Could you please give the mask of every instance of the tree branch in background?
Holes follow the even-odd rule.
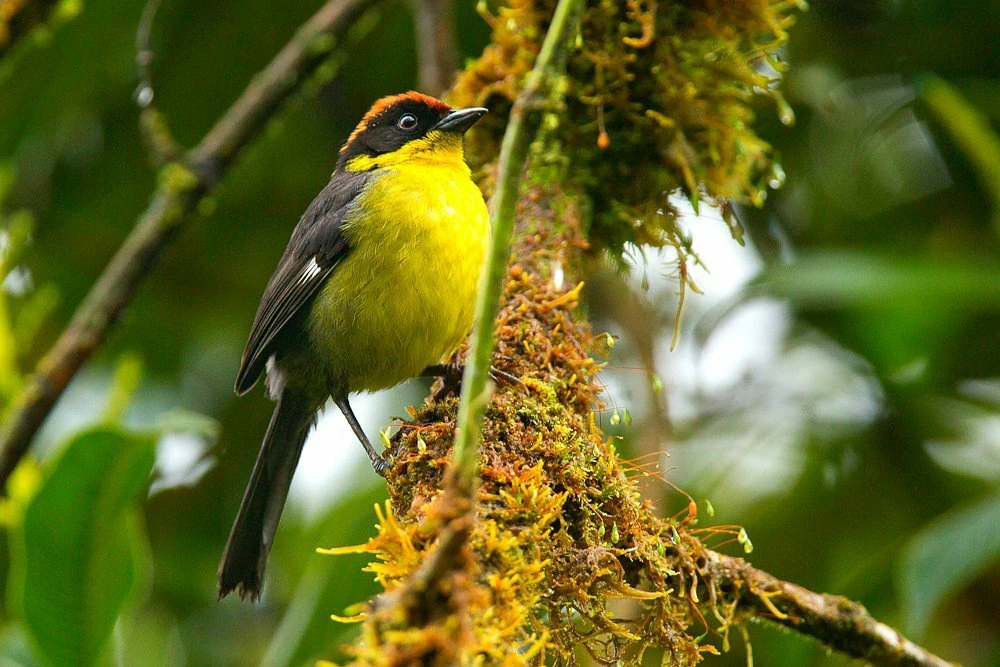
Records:
[[[334,43],[333,37],[340,34],[379,0],[330,0],[298,30],[291,40],[254,79],[196,147],[186,156],[163,167],[151,202],[77,310],[70,323],[51,350],[43,358],[16,403],[0,437],[0,489],[8,478],[29,447],[32,439],[80,367],[94,353],[164,251],[191,218],[203,196],[212,190],[227,168],[281,106],[326,60]]]
[[[723,593],[735,596],[738,611],[781,626],[803,635],[811,637],[828,647],[852,657],[878,665],[905,667],[948,667],[953,665],[908,640],[897,630],[878,621],[860,604],[840,596],[815,593],[795,584],[783,581],[752,566],[742,559],[708,550],[708,575]]]
[[[155,18],[162,0],[149,0],[143,11],[136,33],[136,65],[139,83],[136,93],[136,102],[141,109],[140,118],[141,133],[152,162],[155,167],[159,168],[182,157],[184,149],[175,141],[163,115],[155,104],[155,94],[152,78],[152,68],[154,53],[150,45],[152,31]]]
[[[414,11],[418,57],[418,84],[421,91],[436,96],[440,95],[450,84],[456,72],[456,61],[453,7],[453,0],[411,0]]]
[[[46,24],[54,8],[59,4],[59,0],[7,0],[0,3],[0,58],[4,57],[13,46],[22,38],[36,28]]]

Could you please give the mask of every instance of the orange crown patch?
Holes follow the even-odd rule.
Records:
[[[445,114],[451,111],[451,107],[445,103],[431,96],[411,90],[405,93],[386,96],[375,101],[369,110],[363,117],[339,151],[342,152],[350,145],[357,136],[367,128],[369,122],[387,109],[403,101],[414,101],[422,103],[431,108]]]

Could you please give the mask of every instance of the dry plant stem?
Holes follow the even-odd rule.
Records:
[[[752,566],[742,559],[707,550],[709,574],[722,592],[736,592],[738,610],[813,638],[829,648],[876,665],[907,667],[949,667],[953,665],[907,639],[897,630],[878,621],[860,604],[840,596],[815,593],[795,584],[783,581]]]
[[[495,193],[492,203],[492,243],[487,265],[481,280],[476,309],[476,329],[472,337],[463,380],[453,462],[457,473],[455,481],[471,491],[474,484],[478,458],[477,449],[484,411],[489,397],[487,386],[494,344],[492,326],[499,310],[503,279],[510,250],[520,185],[534,128],[529,123],[527,118],[547,80],[556,49],[565,43],[573,17],[580,6],[579,0],[560,0],[536,61],[511,109],[509,122],[501,144]]]
[[[303,26],[262,72],[258,74],[235,102],[183,162],[176,162],[165,166],[149,205],[77,310],[70,324],[50,351],[43,357],[0,434],[0,488],[4,487],[10,474],[27,451],[34,436],[77,371],[99,346],[159,257],[192,216],[201,198],[213,188],[229,165],[276,111],[327,58],[330,48],[317,48],[324,40],[341,33],[379,0],[330,0]]]
[[[453,0],[412,0],[415,14],[416,38],[418,53],[418,80],[421,91],[436,96],[441,94],[449,85],[455,73],[457,60],[455,51],[454,32]]]
[[[48,19],[54,7],[58,4],[58,0],[24,0],[21,5],[9,19],[5,26],[0,26],[0,58],[6,55],[9,50],[22,38],[36,28],[44,24]]]

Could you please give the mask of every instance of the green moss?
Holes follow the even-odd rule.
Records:
[[[806,7],[802,0],[591,0],[583,12],[576,41],[566,57],[566,74],[550,94],[541,124],[541,137],[533,147],[530,178],[538,182],[570,182],[583,189],[595,212],[587,239],[618,253],[628,244],[674,247],[683,262],[695,260],[677,225],[677,212],[667,199],[671,193],[682,193],[698,211],[700,203],[727,205],[731,202],[759,205],[763,202],[777,155],[752,129],[760,102],[769,102],[782,121],[792,123],[793,114],[775,86],[784,66],[778,55],[795,12]],[[471,133],[469,155],[487,162],[496,156],[508,109],[519,91],[519,83],[532,64],[555,0],[511,0],[487,17],[493,23],[493,43],[460,77],[448,99],[458,105],[484,104],[496,110]],[[489,189],[489,170],[482,170],[485,186]]]
[[[198,177],[191,169],[177,162],[171,162],[163,167],[160,171],[158,177],[160,186],[166,193],[174,195],[187,193],[192,191],[198,187]]]

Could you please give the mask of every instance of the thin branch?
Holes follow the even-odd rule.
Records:
[[[418,79],[419,87],[423,92],[437,96],[446,89],[454,76],[457,62],[454,38],[453,0],[411,0],[414,9],[418,58]]]
[[[812,637],[824,645],[852,657],[878,665],[905,667],[949,667],[953,665],[907,639],[897,630],[876,620],[861,604],[840,596],[815,593],[795,584],[784,581],[752,566],[742,559],[708,551],[708,571],[722,592],[736,595],[739,610],[806,636]]]
[[[155,95],[152,78],[152,66],[154,54],[150,44],[152,31],[156,15],[162,0],[149,0],[142,13],[136,35],[136,64],[139,81],[135,96],[137,103],[141,110],[140,123],[142,134],[154,166],[161,167],[180,158],[183,151],[173,137],[163,115],[155,104]]]
[[[229,165],[281,106],[325,61],[333,45],[333,37],[342,33],[379,0],[329,0],[295,35],[261,73],[257,75],[236,101],[183,162],[174,162],[162,168],[158,185],[149,205],[77,310],[70,324],[39,364],[15,406],[0,436],[0,488],[4,487],[11,472],[27,451],[32,439],[79,368],[97,349],[161,254],[191,218],[201,198],[213,188]]]
[[[240,96],[191,153],[190,159],[197,170],[204,173],[208,183],[214,183],[217,178],[260,131],[285,100],[298,90],[313,72],[324,63],[335,45],[335,38],[380,0],[330,0],[300,28],[294,37],[275,57],[264,70],[257,74]]]
[[[1000,136],[994,131],[988,116],[969,104],[948,82],[931,75],[926,75],[919,80],[919,94],[937,122],[947,131],[951,139],[974,169],[982,188],[991,198],[994,206],[993,221],[996,231],[1000,233]]]
[[[474,484],[478,460],[477,450],[484,412],[489,399],[488,383],[493,347],[493,324],[499,310],[504,274],[510,252],[514,218],[521,181],[530,143],[537,126],[528,122],[528,115],[535,107],[538,94],[548,82],[556,49],[565,43],[573,17],[581,4],[579,0],[559,0],[550,25],[533,68],[528,74],[523,88],[514,103],[501,145],[495,194],[492,203],[492,240],[489,258],[482,277],[476,305],[476,328],[472,337],[463,379],[454,450],[454,467],[457,472],[456,481],[463,487],[471,490]]]

